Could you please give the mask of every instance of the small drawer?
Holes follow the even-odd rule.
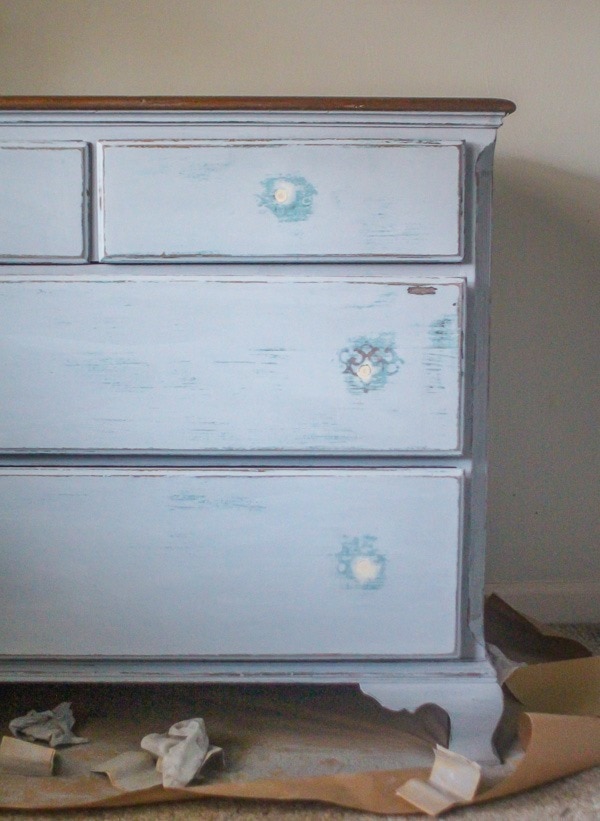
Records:
[[[0,330],[3,352],[0,369],[4,405],[0,420],[0,450],[123,450],[210,453],[455,453],[461,450],[463,279],[435,278],[413,282],[384,277],[282,275],[242,276],[185,276],[166,265],[160,275],[148,276],[132,266],[114,275],[6,277],[0,280]]]
[[[41,262],[78,263],[87,259],[88,202],[87,181],[87,147],[85,143],[67,142],[28,143],[0,143],[0,262],[24,263]]]
[[[0,584],[0,654],[11,656],[280,657],[451,657],[457,654],[457,600],[461,550],[462,472],[453,469],[303,470],[5,469],[0,470],[0,530],[2,545]]]
[[[100,258],[105,261],[196,261],[319,258],[459,260],[462,256],[462,143],[388,140],[187,140],[106,141],[100,144],[99,240]]]

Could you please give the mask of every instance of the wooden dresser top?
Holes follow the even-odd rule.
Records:
[[[197,97],[193,96],[2,96],[0,100],[0,110],[76,110],[99,111],[149,110],[180,111],[228,111],[235,110],[258,111],[319,111],[428,112],[462,112],[510,114],[516,109],[515,104],[509,100],[489,98],[413,98],[391,97],[348,97],[214,96]]]

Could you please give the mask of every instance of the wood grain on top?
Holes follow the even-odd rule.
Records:
[[[449,112],[496,113],[509,114],[515,110],[515,104],[509,100],[489,98],[411,98],[389,97],[294,97],[224,96],[220,97],[166,96],[2,96],[0,100],[0,110],[75,110],[98,111],[148,110],[229,111],[236,110],[253,111],[344,111],[403,112]]]

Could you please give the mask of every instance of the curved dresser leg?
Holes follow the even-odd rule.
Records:
[[[414,712],[425,704],[436,704],[446,712],[450,720],[450,738],[449,749],[480,763],[497,763],[498,757],[493,744],[493,736],[502,714],[503,706],[502,689],[493,677],[470,680],[467,676],[454,679],[410,681],[399,677],[395,680],[385,679],[375,679],[359,682],[362,692],[378,701],[384,707],[396,711],[404,709]]]

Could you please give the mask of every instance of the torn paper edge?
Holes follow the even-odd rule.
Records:
[[[430,816],[436,816],[456,805],[471,803],[481,782],[481,765],[436,744],[434,763],[428,781],[417,779],[410,779],[396,791],[396,795],[405,800]]]

